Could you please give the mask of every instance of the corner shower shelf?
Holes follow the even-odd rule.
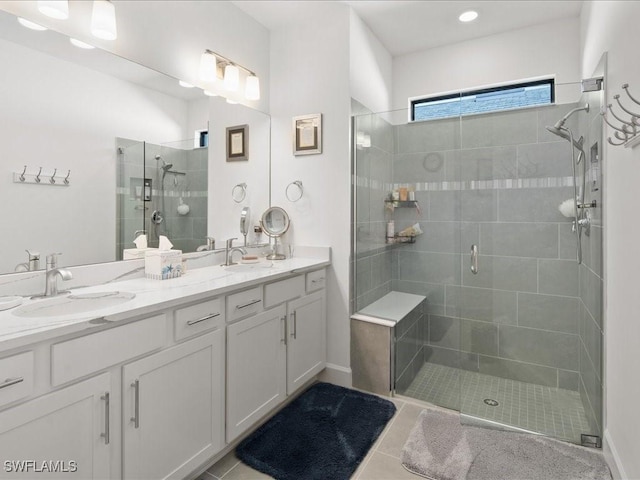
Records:
[[[384,200],[385,204],[388,206],[395,208],[414,208],[418,207],[418,201],[416,200],[405,201],[393,200]]]
[[[388,244],[394,244],[411,243],[415,243],[416,239],[416,235],[408,236],[404,236],[396,235],[393,237],[385,237],[385,243]]]

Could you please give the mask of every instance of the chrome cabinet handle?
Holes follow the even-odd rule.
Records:
[[[105,445],[108,445],[110,442],[110,393],[106,392],[102,397],[101,395],[101,400],[105,400],[105,431],[101,435],[105,440]]]
[[[191,326],[215,317],[220,316],[220,313],[213,313],[196,320],[191,320],[187,322],[187,325]]]
[[[315,279],[311,281],[312,284],[319,283],[323,282],[325,280],[324,277],[320,277],[322,278]]]
[[[287,344],[287,332],[286,315],[282,317],[281,318],[281,343],[284,343],[285,347]]]
[[[256,300],[251,300],[250,302],[243,305],[238,305],[237,304],[236,309],[241,309],[255,304],[261,302],[261,299],[254,299]]]
[[[139,428],[139,380],[135,380],[131,385],[134,389],[134,416],[130,418],[133,423],[134,421],[134,428]]]
[[[471,247],[471,258],[470,269],[473,274],[477,274],[478,272],[478,249],[477,245],[473,244]]]
[[[15,378],[8,378],[1,384],[0,385],[0,389],[12,386],[13,385],[20,383],[24,381],[24,377],[19,377]]]
[[[291,316],[293,320],[293,330],[291,334],[294,340],[297,336],[297,318],[296,311],[294,311],[291,315]]]

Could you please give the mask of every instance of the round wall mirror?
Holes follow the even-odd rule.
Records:
[[[270,207],[263,214],[260,222],[263,230],[266,234],[274,239],[274,252],[266,257],[269,260],[281,260],[286,258],[286,256],[278,253],[278,238],[284,234],[288,229],[290,225],[290,220],[288,215],[285,210],[280,207]]]

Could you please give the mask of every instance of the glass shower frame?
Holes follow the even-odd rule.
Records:
[[[601,318],[601,245],[602,229],[601,214],[595,211],[588,261],[579,267],[575,261],[575,240],[571,231],[571,221],[559,215],[557,204],[573,196],[569,144],[546,133],[544,128],[562,118],[576,104],[569,104],[408,124],[406,111],[354,116],[353,126],[354,154],[354,267],[353,312],[361,309],[392,290],[425,295],[428,299],[426,322],[419,330],[425,333],[419,346],[410,346],[416,362],[394,362],[418,373],[422,364],[435,367],[426,381],[412,390],[407,384],[394,385],[397,394],[412,396],[430,390],[432,403],[460,411],[463,422],[493,427],[531,431],[579,443],[574,431],[563,431],[563,421],[579,423],[573,418],[562,419],[557,415],[573,408],[568,398],[588,406],[587,425],[578,426],[579,432],[601,436],[602,416]],[[569,124],[575,132],[591,132],[584,146],[599,145],[599,163],[587,157],[589,178],[596,178],[601,169],[601,131],[596,120],[602,92],[588,93],[592,108],[590,116],[572,118]],[[535,407],[552,412],[544,422],[520,422],[495,413],[506,407],[521,419],[529,416],[528,405],[518,401],[516,405],[497,390],[478,388],[493,382],[540,400],[530,412],[536,417]],[[397,231],[421,222],[426,233],[413,244],[390,244],[384,242],[390,217]],[[412,189],[422,212],[409,208],[384,209],[391,192],[401,187]],[[518,245],[535,248],[536,234],[543,240],[555,229],[555,243],[541,252],[518,252]],[[572,351],[572,359],[566,363],[560,354],[557,363],[546,357],[560,346]],[[479,245],[478,276],[471,273],[471,245]],[[548,314],[564,316],[558,325],[546,325]],[[501,137],[507,140],[492,146],[488,139]],[[469,373],[478,374],[473,382],[466,378]],[[503,356],[497,355],[500,345],[506,350]],[[499,210],[507,221],[499,222]],[[577,89],[575,84],[559,88]],[[397,379],[405,372],[394,372]],[[521,217],[526,212],[534,218]]]

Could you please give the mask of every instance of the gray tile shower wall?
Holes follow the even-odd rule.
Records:
[[[541,385],[581,390],[587,397],[594,388],[593,375],[586,381],[580,379],[585,363],[582,359],[593,345],[583,340],[580,327],[587,323],[581,312],[599,308],[593,301],[581,311],[582,297],[597,288],[597,282],[579,269],[576,260],[575,238],[571,232],[571,221],[560,214],[558,204],[574,195],[569,144],[546,132],[545,125],[552,125],[577,105],[572,104],[395,126],[395,149],[392,168],[392,185],[413,187],[422,208],[420,213],[407,209],[393,213],[397,231],[419,220],[424,234],[413,244],[392,249],[393,290],[426,295],[428,299],[425,356],[427,361]],[[469,269],[471,244],[479,245],[479,271],[475,276]],[[567,123],[575,132],[578,126],[574,115]]]

